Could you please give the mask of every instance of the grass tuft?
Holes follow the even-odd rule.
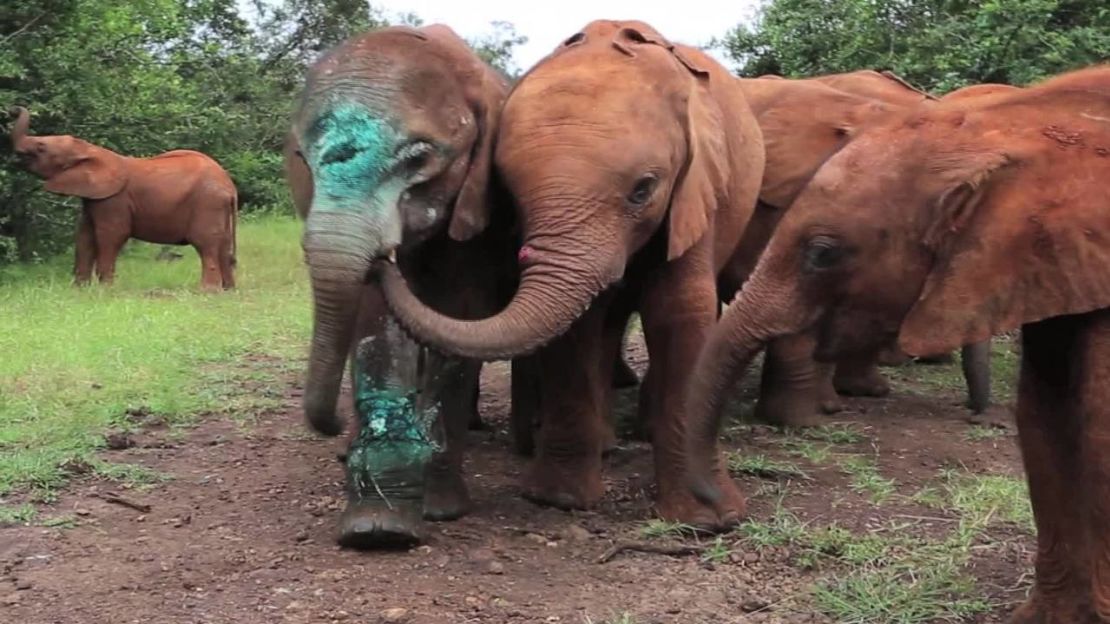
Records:
[[[768,479],[809,479],[808,475],[795,464],[772,459],[762,454],[748,454],[736,452],[729,454],[727,462],[729,471],[735,474],[745,474]]]

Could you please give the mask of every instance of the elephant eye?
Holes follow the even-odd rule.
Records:
[[[321,165],[327,165],[345,162],[351,160],[359,153],[359,149],[352,143],[347,142],[329,149],[321,157]]]
[[[641,206],[647,203],[651,198],[658,180],[654,174],[647,174],[639,179],[627,197],[627,201],[634,206]]]
[[[829,237],[819,236],[809,241],[804,251],[806,268],[813,270],[827,270],[837,265],[844,257],[844,250],[839,241]]]
[[[425,169],[434,154],[434,148],[430,143],[423,141],[416,141],[405,145],[396,152],[397,171],[407,177],[415,176]]]

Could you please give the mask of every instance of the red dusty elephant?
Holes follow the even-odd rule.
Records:
[[[723,501],[720,513],[726,519],[736,492],[719,493],[713,461],[720,413],[727,390],[766,342],[783,335],[814,329],[819,359],[871,352],[895,338],[908,355],[937,353],[1020,328],[1022,343],[1016,419],[1038,535],[1034,588],[1028,602],[1012,615],[1012,624],[1090,624],[1110,622],[1110,270],[1110,193],[1110,64],[1069,74],[1007,95],[921,107],[871,129],[833,156],[817,173],[779,225],[748,284],[712,330],[691,377],[685,406],[689,420],[687,460],[696,497],[710,504]]]
[[[29,115],[28,110],[18,107],[12,110],[17,116],[11,135],[14,150],[29,171],[45,180],[45,190],[55,193],[83,198],[83,205],[76,240],[75,283],[88,284],[94,269],[103,283],[113,282],[117,257],[129,237],[155,243],[193,246],[200,256],[202,265],[201,286],[204,290],[233,289],[236,243],[237,191],[229,175],[211,158],[196,151],[176,150],[148,158],[127,157],[69,135],[33,136],[28,133]]]
[[[763,170],[763,147],[759,128],[735,77],[699,50],[670,43],[652,27],[640,22],[595,21],[571,37],[521,79],[505,103],[497,137],[495,164],[523,220],[522,277],[512,301],[498,314],[476,322],[448,318],[424,307],[409,291],[393,265],[384,265],[380,274],[388,303],[399,320],[422,341],[448,352],[481,359],[504,359],[536,351],[541,377],[541,424],[535,459],[524,483],[526,497],[562,508],[590,507],[602,497],[602,427],[609,409],[612,367],[629,313],[640,312],[651,362],[641,390],[640,417],[647,424],[655,455],[658,512],[665,517],[696,524],[715,519],[685,491],[681,453],[686,427],[681,401],[692,362],[717,315],[717,276],[727,272],[755,205]],[[734,487],[723,471],[718,473],[720,488]],[[734,520],[745,512],[740,503],[730,510]]]

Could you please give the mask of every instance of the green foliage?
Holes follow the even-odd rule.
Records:
[[[239,190],[241,210],[292,213],[283,178],[280,153],[292,106],[306,67],[321,52],[354,34],[385,25],[390,21],[367,0],[22,0],[0,2],[0,128],[8,126],[3,111],[13,104],[30,109],[32,134],[70,134],[130,156],[147,156],[173,149],[196,149],[212,156],[230,172]],[[0,143],[0,233],[0,266],[18,260],[41,260],[71,248],[79,201],[42,192],[41,181],[19,170],[5,140]],[[525,41],[510,24],[498,22],[491,33],[473,42],[480,55],[507,71],[515,71],[510,60],[514,47]],[[419,25],[418,15],[398,15],[393,21]]]
[[[115,285],[77,289],[69,284],[68,262],[54,261],[35,266],[17,265],[0,270],[0,403],[0,495],[16,487],[46,493],[64,481],[67,474],[91,473],[136,484],[156,481],[161,477],[138,468],[100,462],[93,456],[108,428],[130,429],[157,419],[173,424],[203,412],[244,413],[264,404],[242,402],[280,394],[288,376],[268,376],[269,362],[300,362],[307,341],[311,317],[307,279],[299,245],[300,224],[291,218],[249,219],[241,225],[239,289],[210,296],[198,293],[199,263],[194,251],[173,262],[156,261],[157,245],[137,244],[121,258]]]
[[[776,74],[792,78],[865,69],[890,69],[921,88],[941,93],[970,84],[990,82],[1022,85],[1074,68],[1100,62],[1110,57],[1110,7],[1106,3],[1077,0],[766,0],[754,25],[739,25],[718,42],[746,76]]]

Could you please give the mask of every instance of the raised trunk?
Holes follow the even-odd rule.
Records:
[[[386,265],[378,271],[387,303],[397,320],[421,342],[433,348],[450,354],[486,361],[511,358],[530,353],[565,332],[588,307],[595,296],[612,282],[598,266],[607,266],[603,261],[592,266],[563,257],[560,261],[531,264],[524,272],[518,290],[506,308],[492,317],[476,321],[460,320],[442,315],[423,304],[409,288],[396,266]]]
[[[793,289],[788,285],[773,287],[765,285],[757,270],[738,297],[727,309],[708,337],[691,374],[686,396],[687,434],[687,462],[689,483],[695,496],[709,504],[716,503],[720,497],[714,472],[717,455],[716,445],[724,404],[730,390],[740,379],[753,359],[771,339],[805,330],[812,316],[802,311]]]
[[[305,418],[313,429],[325,435],[338,435],[343,427],[336,413],[336,405],[348,356],[364,278],[375,253],[358,234],[361,223],[333,215],[312,213],[307,224],[304,246],[310,271],[314,303],[314,320],[304,401]]]
[[[11,131],[11,140],[14,149],[18,150],[26,137],[29,129],[29,113],[24,107],[13,107],[10,112],[18,115]]]

